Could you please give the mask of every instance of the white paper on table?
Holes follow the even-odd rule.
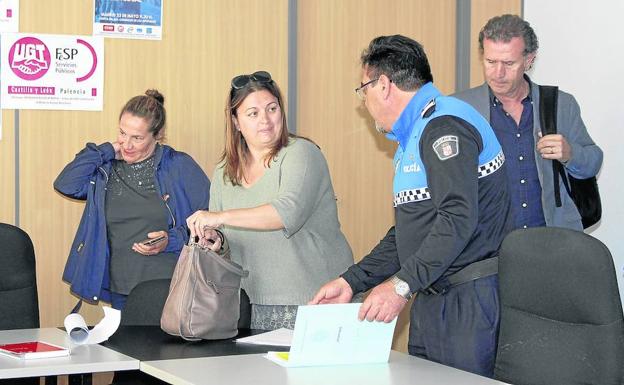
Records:
[[[293,335],[293,330],[284,328],[280,328],[272,331],[260,334],[237,339],[236,342],[240,343],[244,343],[262,345],[280,346],[289,347],[291,346]]]
[[[106,341],[118,328],[120,323],[121,313],[119,310],[108,307],[103,307],[104,317],[92,330],[89,330],[83,318],[80,314],[76,313],[69,314],[64,321],[65,330],[66,330],[72,342],[76,344],[97,344]]]
[[[298,306],[297,315],[290,352],[267,352],[266,358],[282,366],[289,367],[383,363],[388,362],[397,317],[389,323],[380,322],[358,321],[358,314],[361,303]]]

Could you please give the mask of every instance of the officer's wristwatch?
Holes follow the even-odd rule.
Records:
[[[396,276],[393,276],[390,280],[390,282],[394,285],[394,289],[396,293],[397,294],[408,300],[412,297],[412,294],[408,283],[402,280]]]

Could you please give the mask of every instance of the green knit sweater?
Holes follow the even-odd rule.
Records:
[[[252,304],[273,305],[297,305],[306,304],[323,284],[337,277],[353,264],[352,252],[340,228],[337,213],[336,201],[326,160],[316,145],[304,139],[291,139],[289,145],[281,150],[260,179],[252,187],[234,186],[228,181],[224,182],[222,165],[218,166],[212,180],[210,195],[210,211],[219,211],[231,209],[256,207],[268,203],[276,209],[284,225],[284,229],[273,231],[262,231],[224,226],[223,231],[229,243],[232,259],[249,271],[249,277],[242,280],[242,286],[248,294]]]

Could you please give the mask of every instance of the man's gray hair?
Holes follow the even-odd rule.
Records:
[[[491,40],[495,42],[509,42],[512,38],[517,37],[523,38],[525,44],[525,48],[523,53],[525,56],[531,53],[535,53],[539,46],[537,36],[529,23],[516,15],[506,14],[491,18],[481,30],[479,34],[479,49],[483,53],[483,43],[485,39]]]

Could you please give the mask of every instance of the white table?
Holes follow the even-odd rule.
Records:
[[[43,328],[39,329],[6,330],[0,331],[0,344],[14,343],[39,340],[71,348],[71,356],[51,358],[23,360],[14,358],[0,354],[0,379],[7,378],[29,377],[52,376],[85,373],[105,372],[127,370],[138,370],[140,361],[99,345],[72,345],[69,338],[65,332],[56,328]]]
[[[383,364],[338,366],[328,367],[284,368],[264,358],[262,354],[153,361],[144,361],[140,363],[140,370],[174,385],[197,385],[208,384],[231,385],[273,385],[277,384],[294,385],[338,385],[357,384],[394,385],[445,385],[450,384],[473,385],[492,385],[505,383],[393,351],[388,362]]]

